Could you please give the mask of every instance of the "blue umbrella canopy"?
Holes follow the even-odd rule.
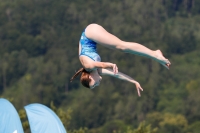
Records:
[[[56,114],[49,108],[41,104],[35,103],[33,104],[32,104],[25,106],[25,109],[27,114],[30,127],[32,133],[67,133],[62,123]]]
[[[0,133],[24,133],[22,125],[18,114],[16,110],[12,104],[7,100],[2,98],[0,98]]]

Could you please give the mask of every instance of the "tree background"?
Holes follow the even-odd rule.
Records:
[[[198,133],[200,129],[200,87],[200,72],[199,68],[200,62],[200,22],[200,1],[196,0],[176,0],[172,1],[162,0],[125,0],[121,1],[111,0],[88,1],[74,0],[0,0],[0,96],[11,100],[12,103],[20,113],[24,126],[25,132],[30,132],[23,107],[31,103],[40,103],[52,108],[58,114],[67,130],[73,133],[119,133],[145,133],[150,132],[169,133]],[[108,77],[104,77],[100,86],[92,90],[82,87],[77,78],[71,84],[69,80],[73,75],[81,66],[78,57],[78,44],[80,36],[85,27],[91,23],[97,23],[101,25],[108,31],[123,40],[140,43],[154,50],[160,49],[164,54],[172,63],[170,70],[167,70],[155,61],[146,58],[128,54],[108,49],[102,46],[98,45],[98,51],[103,61],[109,61],[117,64],[120,71],[126,73],[138,81],[143,87],[142,97],[138,97],[134,84]]]

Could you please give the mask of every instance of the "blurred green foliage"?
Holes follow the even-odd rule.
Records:
[[[73,0],[0,0],[0,97],[4,97],[10,99],[18,111],[23,122],[24,129],[29,133],[29,127],[25,113],[22,109],[25,105],[37,102],[52,108],[59,116],[67,130],[71,133],[108,133],[112,132],[133,133],[152,133],[156,132],[163,133],[196,133],[199,131],[200,113],[200,90],[199,86],[200,72],[199,68],[200,62],[200,22],[200,2],[197,0],[177,0],[173,1],[161,0],[125,0],[121,1],[109,0],[89,1]],[[151,49],[161,49],[166,57],[171,61],[172,65],[169,71],[156,62],[149,59],[111,50],[98,45],[98,50],[102,60],[116,63],[121,71],[129,75],[140,82],[144,90],[141,97],[139,98],[133,84],[108,77],[103,77],[102,85],[92,91],[81,86],[78,79],[70,83],[69,79],[81,66],[78,59],[78,42],[82,31],[89,23],[97,23],[101,25],[110,32],[123,40],[141,43]]]

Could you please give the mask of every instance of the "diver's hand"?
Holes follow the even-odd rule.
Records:
[[[116,64],[112,64],[112,66],[114,74],[117,74],[118,72],[118,68]]]
[[[138,94],[139,98],[141,96],[140,91],[144,91],[143,90],[139,83],[137,82],[135,82],[136,87]]]
[[[112,68],[114,74],[117,74],[118,72],[118,68],[116,64],[108,62],[104,62],[102,68]]]

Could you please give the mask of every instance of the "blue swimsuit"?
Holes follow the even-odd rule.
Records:
[[[83,32],[80,39],[81,49],[79,56],[83,55],[87,56],[93,60],[95,61],[99,61],[100,63],[101,59],[97,52],[96,45],[97,43],[90,39],[86,37],[85,32],[84,30]]]

